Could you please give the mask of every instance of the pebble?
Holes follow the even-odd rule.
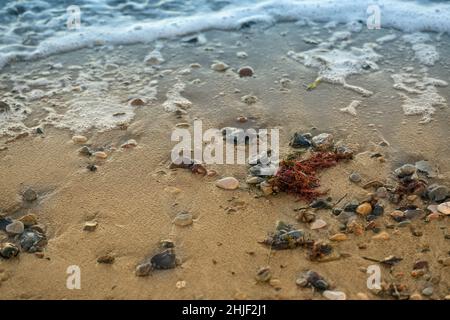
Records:
[[[396,169],[394,172],[397,176],[398,177],[400,178],[412,175],[413,174],[416,172],[416,168],[414,165],[410,164],[406,164]]]
[[[310,224],[310,229],[313,230],[324,228],[324,227],[328,225],[327,224],[324,220],[320,219],[316,219],[315,221]]]
[[[175,254],[172,249],[168,249],[164,251],[153,256],[150,261],[153,268],[158,269],[171,269],[176,267],[176,258]]]
[[[26,228],[27,227],[32,226],[37,224],[37,219],[36,215],[32,214],[27,214],[25,215],[19,219],[18,220],[22,222]]]
[[[23,194],[23,199],[26,201],[31,202],[36,200],[37,198],[37,194],[33,189],[29,188]]]
[[[380,232],[380,233],[373,236],[372,239],[377,240],[389,240],[390,238],[389,234],[385,231],[384,231]]]
[[[322,133],[312,138],[312,144],[315,149],[322,151],[329,149],[333,146],[333,144],[334,136],[328,133]]]
[[[222,62],[218,61],[220,62],[217,62],[211,65],[211,68],[212,70],[222,72],[228,69],[229,67],[226,63]]]
[[[331,241],[344,241],[348,239],[348,236],[346,234],[342,233],[338,233],[333,235],[329,238]]]
[[[152,269],[152,264],[148,261],[149,262],[145,262],[136,266],[135,273],[136,276],[148,276],[150,273]]]
[[[383,206],[379,204],[375,204],[373,207],[372,214],[376,216],[380,216],[383,215],[384,211],[384,207]]]
[[[357,213],[364,216],[369,215],[372,211],[372,205],[371,207],[370,203],[365,202],[358,206],[356,210]]]
[[[249,67],[250,66],[247,66],[240,68],[238,71],[240,77],[251,77],[254,73],[254,72],[253,68]]]
[[[136,140],[132,139],[129,140],[125,143],[121,145],[121,148],[129,148],[136,147],[137,145],[137,144]]]
[[[15,257],[19,254],[20,250],[19,247],[12,243],[4,242],[6,243],[0,243],[0,256],[3,258],[8,259],[14,257]]]
[[[99,152],[95,152],[93,155],[98,159],[106,159],[108,157],[107,153],[106,153],[102,151],[97,151]]]
[[[16,235],[17,234],[22,234],[24,230],[24,225],[21,221],[17,220],[7,225],[5,229],[7,233]]]
[[[269,283],[270,285],[271,286],[277,289],[281,289],[282,285],[281,287],[281,281],[278,279],[270,279]]]
[[[239,182],[236,178],[232,177],[226,177],[216,181],[216,186],[222,189],[229,190],[234,190],[238,188],[239,186]]]
[[[307,133],[306,134],[302,134],[298,132],[295,132],[293,137],[291,139],[289,145],[294,148],[309,148],[311,145],[311,135]]]
[[[90,156],[92,154],[89,147],[87,146],[83,146],[83,147],[78,150],[80,151],[78,151],[80,155],[86,156]]]
[[[430,200],[436,202],[444,201],[449,194],[449,191],[447,187],[442,185],[432,184],[427,189],[427,195]]]
[[[411,225],[411,221],[409,220],[405,220],[400,222],[397,224],[397,227],[406,227],[410,225]]]
[[[346,300],[346,295],[344,292],[338,291],[325,290],[322,294],[323,294],[323,296],[329,300]]]
[[[357,173],[355,172],[349,175],[349,180],[352,182],[357,183],[361,181],[361,176]]]
[[[257,98],[256,96],[252,95],[246,95],[241,97],[241,101],[249,105],[252,104],[256,103],[258,99]]]
[[[178,128],[189,128],[190,126],[190,124],[186,122],[180,122],[182,123],[177,123],[175,126]]]
[[[272,194],[273,193],[273,189],[271,184],[266,181],[264,181],[260,184],[260,188],[264,195],[267,196]]]
[[[86,222],[83,228],[84,231],[91,231],[89,232],[95,231],[96,227],[97,229],[98,223],[94,221],[88,221],[90,222]]]
[[[264,181],[264,179],[260,177],[252,176],[251,176],[247,178],[246,183],[249,184],[258,184]]]
[[[432,295],[434,291],[433,287],[428,287],[422,290],[422,294],[425,296],[430,296]]]
[[[445,215],[450,215],[450,202],[444,202],[446,203],[442,203],[437,206],[437,210],[441,213]]]
[[[139,98],[135,98],[131,100],[130,103],[131,106],[141,106],[145,105],[145,101]]]
[[[272,275],[270,267],[261,267],[257,272],[255,277],[258,282],[267,282],[271,280]]]
[[[244,123],[248,121],[248,118],[244,116],[240,116],[236,118],[236,121],[241,122],[239,123]]]
[[[183,212],[178,213],[174,220],[173,221],[174,224],[178,226],[187,226],[192,224],[193,223],[193,219],[192,214],[191,214],[188,212],[183,211]]]
[[[29,229],[25,231],[19,236],[19,241],[21,248],[28,252],[33,253],[40,250],[41,246],[45,243],[45,236],[43,235],[39,232],[34,230],[29,230]]]
[[[376,196],[379,198],[386,198],[388,194],[388,192],[386,188],[384,187],[379,187],[376,191]]]
[[[87,137],[80,135],[76,135],[72,137],[72,141],[77,144],[87,143],[86,142],[88,141]]]
[[[244,59],[248,57],[248,54],[246,52],[240,51],[241,52],[237,52],[236,55],[239,59],[240,58]]]
[[[103,264],[110,264],[114,263],[115,259],[115,257],[111,254],[108,254],[101,256],[97,258],[97,262]]]

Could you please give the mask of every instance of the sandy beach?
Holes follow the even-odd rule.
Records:
[[[349,26],[300,25],[295,22],[272,25],[257,24],[235,31],[210,30],[203,33],[204,40],[179,38],[126,46],[103,45],[6,66],[0,74],[0,100],[8,104],[14,121],[0,127],[0,213],[3,220],[15,221],[32,214],[47,240],[37,252],[22,250],[16,258],[0,259],[0,299],[326,299],[318,289],[299,285],[299,278],[310,269],[326,279],[329,290],[345,293],[347,299],[450,299],[450,224],[448,215],[435,208],[450,199],[448,194],[438,201],[431,201],[426,192],[406,194],[396,203],[380,195],[380,186],[397,186],[399,182],[394,171],[401,166],[424,160],[433,168],[433,174],[416,173],[429,185],[450,186],[450,112],[446,101],[415,115],[405,115],[405,99],[418,95],[395,87],[395,74],[425,82],[429,78],[450,81],[449,34],[427,33],[439,52],[440,59],[428,66],[420,61],[409,43],[402,40],[403,33],[394,29],[366,30],[345,36]],[[179,126],[191,128],[195,120],[201,120],[204,128],[240,127],[239,117],[246,117],[246,127],[279,129],[281,159],[298,150],[288,145],[295,132],[333,135],[335,144],[344,144],[353,150],[354,158],[318,172],[322,190],[334,208],[307,208],[312,203],[283,192],[264,195],[258,187],[248,183],[249,165],[204,165],[209,170],[215,170],[216,175],[200,175],[183,168],[171,169],[172,131]],[[346,83],[368,90],[370,95],[324,79],[312,91],[306,88],[319,76],[317,68],[303,64],[295,54],[317,48],[317,43],[334,37],[334,48],[363,48],[366,43],[378,44],[372,49],[381,57],[365,73],[346,76]],[[304,231],[308,239],[327,242],[333,249],[333,259],[313,260],[305,247],[277,250],[261,243],[276,227],[277,220]],[[336,210],[353,201],[359,204],[375,200],[385,211],[372,223],[357,213],[355,223],[363,229],[358,233],[339,219]],[[136,266],[161,251],[162,240],[171,240],[178,264],[169,270],[153,270],[146,276],[136,276]],[[382,290],[367,288],[367,268],[375,264],[381,267]],[[431,90],[422,99],[450,99],[448,84],[423,85]],[[81,272],[81,289],[67,289],[67,267],[77,265]],[[190,102],[188,106],[167,111],[177,83],[185,87],[178,95]],[[400,208],[420,210],[419,216],[402,223],[393,219],[391,213]],[[224,190],[216,186],[216,180],[233,176],[240,182],[237,190]],[[327,225],[316,230],[298,217],[306,212],[311,213],[316,221],[325,221]],[[177,215],[184,210],[192,216],[193,222],[185,227],[173,223]],[[269,266],[271,275],[267,282],[257,280],[258,269]],[[149,64],[148,56],[156,47],[164,60]],[[18,241],[16,236],[1,229],[1,243]],[[248,65],[255,71],[251,77],[239,77],[238,69]],[[401,259],[391,264],[370,261],[366,257],[380,261],[391,256]],[[30,188],[36,192],[36,199],[28,202],[23,195]],[[405,80],[396,83],[420,90],[420,84]],[[396,35],[397,40],[381,43],[376,40],[387,35]],[[229,67],[217,72],[211,66],[220,61]],[[256,97],[256,102],[248,104],[241,98],[247,95]],[[355,112],[343,110],[356,100]],[[329,240],[341,233],[343,241]],[[353,182],[348,177],[355,173],[360,177]],[[85,141],[72,139],[77,135],[87,137]],[[84,145],[91,155],[79,153]],[[372,181],[383,182],[372,186],[366,184]]]

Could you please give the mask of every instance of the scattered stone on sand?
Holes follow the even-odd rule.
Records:
[[[450,202],[446,202],[442,203],[437,206],[437,210],[441,213],[445,215],[450,215]]]
[[[435,202],[439,202],[445,200],[449,194],[449,190],[446,186],[435,184],[431,184],[427,189],[427,196],[431,201]]]
[[[348,239],[348,236],[346,234],[342,233],[338,233],[333,235],[329,238],[331,241],[338,241],[336,242],[344,241]]]
[[[180,122],[182,123],[177,123],[175,126],[175,127],[180,128],[189,128],[190,126],[190,124],[186,122]]]
[[[426,176],[432,178],[436,177],[437,176],[437,172],[436,171],[431,165],[428,161],[422,160],[417,162],[416,161],[415,165],[418,171],[425,173]]]
[[[237,117],[236,121],[241,122],[239,123],[244,123],[248,121],[248,118],[244,116],[240,116],[238,117]]]
[[[96,172],[97,170],[97,166],[93,164],[89,164],[86,168],[90,171],[92,172]]]
[[[211,69],[215,71],[222,72],[226,71],[229,67],[226,63],[219,61],[215,63],[214,62],[211,66]]]
[[[33,189],[29,188],[23,193],[23,200],[30,202],[35,201],[37,198],[37,194]]]
[[[433,295],[434,291],[433,287],[429,286],[430,287],[427,287],[422,290],[422,294],[425,296],[429,296]]]
[[[422,298],[421,294],[420,294],[416,292],[414,293],[412,293],[409,298],[409,300],[422,300]]]
[[[266,181],[262,181],[260,185],[260,188],[262,192],[265,196],[271,195],[273,193],[273,189],[272,185],[268,182]]]
[[[332,134],[327,133],[322,133],[312,138],[312,144],[315,149],[321,151],[329,150],[333,147],[333,143],[334,139]]]
[[[268,267],[261,267],[257,272],[255,277],[258,282],[267,282],[271,280],[272,274],[270,267],[266,266]]]
[[[324,291],[328,289],[329,285],[325,279],[316,272],[311,270],[309,270],[296,280],[296,283],[301,286],[305,287],[309,286],[314,288],[320,291]]]
[[[111,254],[105,254],[107,255],[103,255],[97,258],[97,262],[101,264],[110,264],[114,263],[115,259],[115,257]]]
[[[136,147],[138,145],[136,141],[137,140],[131,139],[129,140],[123,144],[122,143],[121,148],[129,149],[130,148]]]
[[[250,176],[246,179],[246,183],[249,184],[258,184],[264,181],[264,178],[259,177],[255,176]]]
[[[329,300],[346,300],[347,298],[345,293],[340,291],[336,291],[326,290],[322,293],[323,296]]]
[[[178,226],[187,226],[192,224],[193,222],[193,218],[191,213],[184,211],[179,213],[178,213],[176,217],[174,218],[173,223]]]
[[[25,227],[29,227],[37,224],[37,218],[35,214],[27,214],[18,219],[20,221],[24,224]]]
[[[139,98],[133,98],[129,103],[130,105],[135,107],[139,106],[143,106],[145,105],[145,101],[143,99]]]
[[[293,137],[291,139],[289,145],[294,148],[309,148],[311,145],[311,138],[312,138],[311,134],[307,133],[303,134],[298,132],[295,132]]]
[[[397,176],[397,177],[402,178],[404,177],[413,175],[416,171],[416,167],[414,165],[410,164],[406,164],[396,169],[394,172]]]
[[[376,196],[379,198],[386,198],[388,196],[388,192],[387,188],[383,187],[378,187],[380,188],[377,188],[376,192]]]
[[[319,229],[323,228],[327,226],[327,224],[324,220],[320,219],[316,219],[315,221],[310,224],[310,229],[313,230]]]
[[[366,202],[364,202],[357,207],[356,212],[361,215],[365,216],[369,215],[372,211],[372,207],[370,203]]]
[[[150,273],[152,269],[152,265],[150,261],[146,261],[148,262],[144,262],[136,266],[135,273],[135,275],[139,277],[148,276]]]
[[[83,229],[84,231],[88,231],[90,232],[95,231],[98,225],[98,222],[94,221],[90,221],[85,223]]]
[[[377,240],[389,240],[390,238],[389,234],[385,231],[383,231],[379,233],[373,236],[372,235],[372,239]]]
[[[2,243],[0,243],[0,256],[5,259],[9,259],[17,256],[20,252],[20,251],[19,247],[12,243],[6,242]]]
[[[257,98],[256,96],[252,95],[243,95],[245,96],[241,97],[241,101],[249,105],[256,103],[258,99]]]
[[[270,279],[269,281],[269,285],[274,288],[276,289],[280,289],[282,288],[281,281],[278,279]]]
[[[253,68],[249,67],[250,66],[246,66],[241,68],[238,70],[238,73],[241,78],[244,77],[251,77],[254,73],[254,72]]]
[[[367,294],[360,292],[356,294],[357,299],[360,300],[370,300]]]
[[[109,155],[105,152],[101,151],[98,151],[93,154],[97,159],[102,159],[102,160],[107,158],[108,156]]]
[[[82,144],[87,142],[88,140],[88,138],[84,136],[80,135],[76,135],[72,137],[72,141],[76,144]]]
[[[22,234],[24,231],[24,225],[21,221],[17,220],[7,225],[5,229],[7,233],[15,235],[20,234]]]
[[[89,147],[88,146],[84,146],[78,150],[79,154],[85,156],[91,156],[92,154],[92,153]]]
[[[176,267],[176,256],[173,250],[174,249],[167,249],[162,252],[155,255],[150,259],[151,266],[155,269],[171,269]]]
[[[356,172],[354,172],[349,175],[349,180],[352,182],[357,183],[361,181],[361,176]]]
[[[229,190],[234,190],[238,188],[239,186],[239,182],[236,178],[232,177],[226,177],[216,181],[216,186],[222,189]]]
[[[244,59],[248,57],[248,54],[246,52],[240,51],[241,52],[237,52],[236,55],[238,58]]]
[[[10,111],[10,107],[6,102],[2,101],[0,101],[0,113],[4,113]]]
[[[27,252],[32,253],[39,251],[41,251],[42,247],[47,243],[45,235],[35,230],[26,229],[19,237],[19,241],[21,248]]]

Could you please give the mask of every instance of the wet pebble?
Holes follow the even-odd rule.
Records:
[[[216,181],[216,186],[222,189],[229,190],[234,190],[238,188],[239,186],[239,182],[236,178],[232,177],[226,177]]]
[[[24,229],[24,224],[20,221],[17,220],[7,225],[5,229],[7,233],[12,234],[14,235],[23,233]]]
[[[192,224],[193,222],[193,218],[191,213],[184,211],[179,213],[178,213],[176,217],[174,218],[173,223],[178,226],[187,226]]]
[[[228,69],[229,67],[226,63],[218,61],[218,62],[215,63],[211,65],[211,69],[215,71],[222,72]]]
[[[9,259],[18,255],[20,251],[19,247],[12,243],[4,242],[6,243],[0,243],[0,256],[5,259]]]
[[[361,181],[361,176],[357,173],[355,172],[349,175],[349,180],[352,182],[357,183]]]
[[[364,202],[366,203],[363,203],[357,207],[356,212],[361,215],[365,216],[369,215],[372,211],[372,205],[371,207],[370,203]]]
[[[447,187],[442,185],[432,184],[427,189],[427,196],[431,201],[438,202],[445,200],[448,195],[449,195],[449,191]]]
[[[151,264],[154,269],[171,269],[176,267],[176,256],[173,250],[172,249],[168,249],[164,251],[153,256],[150,260]]]
[[[312,138],[312,144],[315,149],[318,150],[322,151],[327,150],[332,148],[333,144],[334,136],[328,133],[322,133]]]
[[[37,194],[33,189],[29,188],[23,194],[23,200],[30,202],[35,201],[37,198]]]
[[[254,73],[254,72],[253,68],[249,67],[250,66],[247,66],[240,68],[238,71],[239,76],[242,77],[251,77]]]

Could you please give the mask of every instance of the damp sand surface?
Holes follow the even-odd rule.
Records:
[[[316,215],[328,223],[326,229],[314,230],[296,219],[296,209],[307,204],[289,195],[281,194],[265,197],[245,183],[248,168],[243,165],[208,165],[219,173],[217,177],[203,177],[182,169],[168,170],[173,143],[169,139],[177,123],[193,124],[194,119],[202,120],[204,129],[234,126],[238,116],[247,117],[254,128],[278,128],[280,132],[280,152],[282,156],[291,152],[288,142],[294,132],[331,133],[355,150],[355,159],[321,172],[321,186],[335,202],[346,195],[345,201],[364,199],[369,191],[360,186],[368,181],[392,179],[392,170],[403,164],[428,159],[440,172],[433,182],[450,185],[449,107],[438,105],[427,123],[421,123],[424,115],[406,116],[402,107],[403,100],[393,85],[392,75],[404,72],[450,81],[450,54],[447,34],[435,43],[441,58],[431,66],[421,65],[410,45],[401,41],[386,42],[375,51],[384,56],[376,63],[380,69],[346,77],[346,82],[374,92],[369,98],[341,85],[323,81],[312,91],[305,88],[318,77],[318,70],[289,57],[288,51],[303,52],[317,47],[303,38],[329,39],[336,30],[287,23],[269,27],[255,26],[238,32],[208,31],[205,44],[186,43],[178,39],[131,46],[109,47],[101,46],[6,67],[0,76],[0,92],[3,97],[15,101],[27,115],[17,118],[17,126],[8,128],[0,140],[0,207],[2,214],[14,219],[32,212],[46,228],[48,243],[41,258],[24,252],[16,259],[0,260],[0,298],[5,299],[207,299],[324,299],[319,293],[297,287],[295,280],[304,271],[313,269],[353,300],[362,292],[372,299],[380,299],[366,287],[367,275],[363,270],[372,264],[364,256],[379,259],[394,255],[404,259],[391,270],[382,266],[382,280],[406,284],[410,293],[421,292],[430,281],[434,284],[433,298],[441,299],[449,294],[450,271],[437,260],[448,256],[450,227],[448,217],[427,223],[422,220],[412,222],[424,235],[415,237],[408,228],[388,229],[392,221],[387,214],[396,206],[386,202],[385,216],[379,219],[381,229],[391,234],[388,241],[374,241],[370,230],[333,245],[344,257],[333,262],[310,262],[304,249],[274,251],[259,243],[274,227],[278,219],[310,232],[314,239],[326,239],[339,232],[340,224],[329,210],[317,210]],[[136,277],[134,271],[137,264],[158,251],[158,243],[164,239],[172,239],[181,262],[175,269],[153,271],[149,277]],[[75,133],[86,135],[91,148],[108,153],[107,160],[83,157],[71,139]],[[390,34],[404,35],[396,30],[364,30],[351,36],[352,46],[358,47]],[[179,95],[188,101],[181,113],[167,112],[164,107],[177,83],[185,84]],[[81,271],[81,290],[67,290],[67,267],[78,265]],[[260,267],[268,265],[272,268],[273,277],[281,281],[275,286],[255,282],[255,274]],[[214,181],[228,175],[240,180],[240,188],[231,192],[217,188]],[[411,277],[412,267],[417,260],[427,260],[430,266],[429,279]],[[179,211],[189,211],[195,220],[192,225],[181,227],[171,223]],[[144,63],[145,57],[158,46],[165,61],[153,67]],[[26,206],[20,194],[29,186],[38,192],[38,200]],[[252,78],[240,78],[235,71],[248,64],[256,71]],[[211,71],[210,65],[217,61],[224,61],[230,68],[224,72]],[[362,102],[356,107],[356,116],[340,111],[356,99]],[[97,257],[110,254],[116,258],[112,264],[98,264]],[[110,107],[106,113],[85,112],[87,106]],[[97,230],[90,232],[82,230],[87,221],[98,221]],[[448,87],[436,87],[437,93],[449,102],[450,97]],[[363,177],[360,185],[350,182],[348,176],[356,171]],[[137,140],[137,147],[128,149],[119,148],[128,139]],[[247,94],[257,96],[257,103],[247,104],[240,99]],[[135,97],[143,97],[144,105],[130,107],[128,102]],[[85,168],[96,163],[98,170],[92,173]],[[248,55],[244,60],[235,54],[242,51]],[[44,134],[35,134],[36,127],[42,127]],[[379,152],[385,161],[370,156]],[[176,285],[185,280],[184,288]]]

